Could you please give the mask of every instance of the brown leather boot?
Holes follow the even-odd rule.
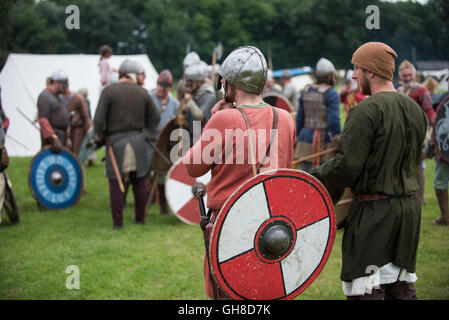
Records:
[[[435,189],[435,191],[440,209],[441,213],[441,217],[436,220],[432,222],[432,224],[444,226],[449,226],[449,207],[448,194],[448,190],[443,190]]]

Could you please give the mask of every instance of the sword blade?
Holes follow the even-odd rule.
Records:
[[[31,124],[36,130],[40,131],[40,129],[31,119],[26,116],[22,110],[17,107],[16,106],[16,110]]]
[[[171,166],[172,164],[172,163],[157,147],[151,140],[147,140],[149,144],[167,164]]]
[[[24,144],[19,141],[11,136],[7,134],[6,138],[9,139],[10,139],[21,146],[22,147],[27,150],[29,150],[29,148]]]

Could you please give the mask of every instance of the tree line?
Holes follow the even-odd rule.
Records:
[[[333,61],[337,68],[349,68],[352,54],[357,47],[368,41],[382,41],[394,48],[401,60],[447,60],[449,51],[449,2],[445,0],[430,0],[426,5],[415,2],[385,2],[378,0],[155,0],[49,0],[45,1],[25,0],[5,0],[0,2],[0,66],[4,64],[9,53],[42,53],[61,54],[74,53],[97,54],[100,46],[104,44],[110,45],[116,54],[147,54],[158,71],[169,68],[177,79],[182,75],[182,61],[188,50],[196,51],[205,62],[211,63],[214,48],[223,43],[223,59],[231,50],[241,45],[256,45],[272,60],[274,69],[308,66],[314,67],[320,57],[325,57]],[[68,29],[65,24],[67,16],[66,7],[74,3],[80,10],[80,29]],[[379,8],[379,29],[366,28],[366,21],[371,15],[364,10],[372,4]]]

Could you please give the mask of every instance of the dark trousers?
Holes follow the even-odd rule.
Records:
[[[366,294],[362,296],[347,296],[347,300],[383,300],[381,299],[390,300],[417,300],[416,290],[413,283],[409,283],[401,281],[397,281],[390,284],[379,285],[380,289],[373,289],[371,294]]]
[[[137,178],[136,177],[134,172],[129,175],[131,184],[132,184],[135,203],[135,210],[134,221],[138,223],[144,223],[145,219],[145,208],[147,196],[145,185],[145,177]],[[123,227],[123,211],[125,200],[122,192],[119,187],[118,181],[115,179],[109,179],[110,199],[110,204],[112,213],[112,217],[114,226],[119,227]]]

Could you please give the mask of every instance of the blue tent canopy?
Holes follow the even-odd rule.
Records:
[[[314,72],[314,69],[313,69],[309,67],[304,67],[306,68],[296,68],[286,69],[290,71],[292,77],[294,76],[312,73]],[[273,72],[273,76],[276,78],[280,78],[282,75],[285,69],[281,69]]]

